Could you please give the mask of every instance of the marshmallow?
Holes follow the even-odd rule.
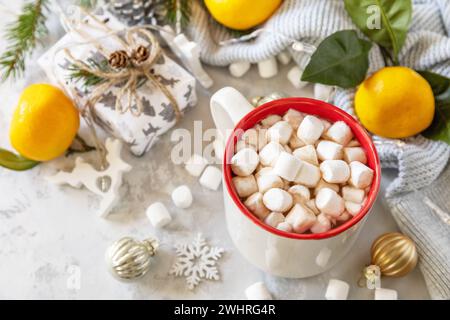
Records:
[[[239,176],[247,176],[253,173],[259,163],[259,155],[254,149],[250,148],[244,148],[236,153],[231,160],[231,168],[234,173]]]
[[[287,191],[291,186],[291,182],[288,181],[284,179],[282,179],[284,183],[283,189]]]
[[[365,194],[364,190],[351,187],[347,186],[346,186],[342,188],[342,195],[344,200],[360,204],[364,201]]]
[[[235,153],[236,153],[244,149],[249,148],[250,148],[256,151],[256,147],[250,144],[243,140],[240,140],[236,142],[235,149]]]
[[[258,68],[259,74],[261,78],[270,78],[274,76],[278,73],[278,68],[276,59],[272,56],[271,58],[258,62]]]
[[[370,186],[372,183],[374,171],[362,163],[357,161],[355,161],[350,163],[350,167],[351,173],[350,181],[352,185],[358,188],[363,189]]]
[[[242,198],[249,196],[257,192],[258,188],[255,177],[252,175],[244,177],[237,176],[232,178],[232,181],[238,195]]]
[[[332,250],[327,247],[323,247],[317,256],[315,261],[317,265],[323,268],[327,265],[332,253]]]
[[[221,183],[222,179],[222,175],[221,170],[213,166],[208,166],[203,173],[199,180],[199,183],[203,186],[214,191],[218,189]]]
[[[245,206],[254,214],[260,219],[264,219],[270,212],[270,210],[265,207],[263,201],[263,194],[259,192],[258,192],[256,193],[255,193],[249,197],[247,199],[244,203]]]
[[[232,76],[238,78],[242,77],[245,73],[247,73],[250,68],[251,64],[249,62],[245,61],[238,61],[240,62],[235,62],[230,64],[229,67],[229,71]]]
[[[285,151],[285,150],[282,145],[276,142],[269,142],[259,153],[260,162],[265,166],[274,166],[280,154]]]
[[[257,282],[250,286],[245,290],[245,294],[248,300],[272,300],[272,297],[270,293],[262,282]]]
[[[278,61],[282,64],[285,65],[289,64],[290,60],[291,62],[291,57],[290,53],[286,50],[282,50],[277,56]]]
[[[263,202],[266,207],[272,211],[281,212],[285,212],[291,208],[293,203],[292,197],[289,193],[282,189],[278,188],[272,188],[265,193],[263,197]]]
[[[300,185],[294,185],[288,189],[288,192],[292,195],[294,203],[304,203],[309,200],[310,200],[310,190],[304,186]]]
[[[345,210],[345,206],[344,201],[334,190],[327,188],[322,188],[318,193],[315,199],[316,206],[321,212],[335,218],[339,216]]]
[[[331,228],[331,223],[329,219],[326,215],[322,213],[317,216],[317,219],[315,223],[311,226],[310,231],[315,234],[322,233],[329,231]]]
[[[319,215],[320,214],[320,210],[317,207],[315,203],[315,199],[311,199],[305,202],[305,206],[311,210],[315,215]]]
[[[334,89],[334,87],[317,83],[317,84],[314,85],[314,95],[315,99],[326,101],[329,101],[333,93]]]
[[[266,128],[270,127],[276,123],[282,120],[282,117],[278,115],[274,114],[267,116],[265,119],[261,120],[261,122],[262,126]]]
[[[336,218],[336,222],[343,223],[351,219],[352,217],[353,216],[346,211],[344,211],[340,216]]]
[[[355,161],[361,162],[361,163],[365,164],[367,163],[367,159],[366,154],[362,148],[360,147],[346,147],[343,152],[344,158],[344,160],[348,163]]]
[[[306,207],[300,204],[295,204],[294,206],[286,216],[285,221],[291,225],[292,225],[294,232],[299,233],[303,233],[307,231],[314,225],[316,221],[316,217],[314,213]]]
[[[287,78],[293,86],[293,87],[297,89],[301,89],[305,87],[308,83],[309,82],[302,81],[301,78],[303,73],[301,69],[297,66],[294,66],[289,70],[287,74]]]
[[[283,145],[287,144],[292,134],[293,130],[290,124],[286,121],[280,121],[271,126],[267,131],[267,137],[269,141],[274,141],[279,143]]]
[[[347,299],[350,287],[349,284],[343,281],[335,279],[330,279],[325,295],[326,300],[345,300]]]
[[[359,141],[355,139],[352,140],[345,146],[350,147],[359,147],[360,145]]]
[[[297,132],[297,136],[306,144],[314,144],[321,136],[324,129],[322,121],[316,117],[309,115],[304,118],[299,127]]]
[[[285,114],[283,117],[283,120],[288,122],[294,130],[297,130],[304,118],[304,115],[300,112],[294,109],[289,109]]]
[[[316,186],[320,179],[320,172],[319,168],[307,162],[303,161],[300,169],[294,181],[297,184],[301,184],[311,188],[313,188]]]
[[[189,160],[185,163],[185,168],[191,175],[196,177],[200,176],[203,171],[209,162],[206,159],[199,155],[195,154],[193,154]]]
[[[338,183],[338,184],[347,182],[350,177],[350,169],[348,164],[342,160],[324,160],[320,165],[320,170],[322,173],[322,177],[326,182],[331,183]]]
[[[258,165],[256,169],[255,170],[255,177],[256,175],[257,173],[258,175],[258,172],[267,167],[264,167],[261,163],[259,164]]]
[[[324,127],[324,132],[323,130],[322,136],[326,136],[326,131],[331,127],[331,123],[329,121],[322,119],[321,120]]]
[[[258,178],[260,176],[268,174],[272,174],[273,176],[273,168],[271,167],[265,167],[260,164],[255,171],[256,171],[255,177]]]
[[[336,184],[332,184],[328,183],[322,179],[321,179],[317,185],[314,190],[314,196],[315,194],[316,196],[320,189],[325,188],[329,188],[335,191],[335,192],[339,192],[340,186]]]
[[[398,299],[398,295],[396,290],[381,288],[376,288],[375,291],[375,300],[396,300]]]
[[[318,143],[317,148],[317,155],[319,159],[323,161],[326,160],[338,160],[342,159],[343,155],[343,148],[340,144],[330,141],[323,140]]]
[[[285,218],[283,214],[279,212],[272,212],[264,219],[264,223],[275,228],[276,227],[281,223],[284,222]]]
[[[296,134],[292,134],[290,139],[288,143],[289,147],[292,149],[297,149],[302,147],[306,145],[305,144],[302,140],[300,140]]]
[[[258,136],[258,143],[257,148],[259,152],[269,141],[267,139],[267,129],[263,128],[261,128],[257,130]]]
[[[241,139],[243,141],[248,145],[251,145],[256,148],[258,147],[258,130],[254,128],[252,128],[247,130],[242,134]]]
[[[264,193],[270,189],[275,188],[284,188],[284,183],[282,179],[278,176],[274,174],[272,168],[267,167],[260,171],[257,175],[256,180],[259,192]],[[266,173],[264,169],[269,169],[266,171],[270,171],[270,173]]]
[[[284,221],[284,222],[279,223],[277,227],[275,227],[279,230],[285,231],[286,232],[291,233],[293,230],[292,226],[287,222]]]
[[[292,150],[288,145],[284,145],[283,147],[285,151],[286,152],[290,154],[292,154]]]
[[[267,144],[267,140],[266,136],[267,130],[265,129],[256,129],[252,128],[245,131],[241,138],[241,140],[245,141],[247,144],[252,145],[255,149],[259,151],[260,150]]]
[[[146,213],[146,214],[152,225],[156,228],[161,228],[168,224],[172,219],[170,214],[164,204],[160,202],[155,202],[147,208]]]
[[[297,149],[293,151],[293,155],[297,157],[301,160],[305,161],[317,166],[319,165],[316,149],[311,145],[308,145]]]
[[[172,200],[177,207],[185,209],[191,206],[191,205],[193,201],[193,197],[191,191],[189,187],[185,185],[182,185],[174,189],[171,195]]]
[[[290,154],[286,152],[282,152],[278,158],[274,167],[273,172],[284,179],[290,181],[294,181],[302,165],[302,161]]]
[[[362,205],[360,204],[348,201],[345,201],[345,209],[347,212],[353,216],[354,216],[360,212],[362,208]]]
[[[353,136],[353,134],[350,128],[345,122],[341,121],[336,121],[338,122],[333,123],[326,133],[326,136],[333,141],[342,145],[346,145],[352,140]]]

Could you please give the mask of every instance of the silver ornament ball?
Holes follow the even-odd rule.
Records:
[[[150,267],[152,257],[155,255],[159,245],[157,240],[150,238],[142,241],[138,241],[130,237],[124,237],[113,243],[108,249],[106,253],[106,261],[110,272],[117,278],[121,280],[131,280],[139,278],[145,275],[148,271]]]

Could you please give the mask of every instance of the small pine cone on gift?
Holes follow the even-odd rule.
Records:
[[[110,55],[108,61],[111,67],[118,69],[124,68],[128,66],[129,62],[129,57],[126,51],[122,50],[117,50]]]
[[[144,62],[149,58],[150,52],[148,48],[142,45],[141,45],[136,48],[138,49],[133,50],[132,57],[132,58],[135,62],[139,64]]]

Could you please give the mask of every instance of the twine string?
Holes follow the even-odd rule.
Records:
[[[166,86],[154,75],[148,72],[158,60],[162,53],[161,47],[156,39],[151,32],[141,27],[134,27],[127,29],[125,36],[127,41],[125,43],[117,34],[112,34],[124,47],[125,51],[131,54],[136,47],[136,42],[135,37],[139,35],[143,36],[148,43],[149,55],[147,59],[141,63],[130,62],[129,66],[120,70],[106,71],[95,68],[88,65],[84,62],[74,57],[69,48],[63,48],[67,56],[75,66],[82,70],[105,80],[104,84],[98,86],[90,95],[89,100],[92,102],[98,102],[105,91],[109,89],[114,85],[121,81],[125,82],[124,86],[120,89],[116,97],[115,110],[122,114],[129,111],[135,116],[140,116],[143,111],[143,106],[137,93],[138,79],[144,77],[149,81],[151,85],[159,89],[166,97],[174,110],[177,122],[182,116],[178,103]],[[90,41],[106,59],[109,55],[99,43],[98,41],[79,29],[73,29],[82,36],[86,36]],[[90,14],[94,18],[96,22],[102,23],[107,32],[111,29]],[[127,102],[124,108],[122,101],[123,97],[127,97]],[[136,110],[132,108],[133,99],[136,104]],[[95,103],[85,104],[92,107]]]

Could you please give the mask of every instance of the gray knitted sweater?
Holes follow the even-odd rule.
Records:
[[[416,241],[420,255],[420,266],[432,297],[438,299],[450,299],[450,226],[444,221],[450,211],[450,167],[442,174],[450,155],[450,146],[444,143],[430,141],[420,136],[403,140],[390,140],[374,137],[383,167],[398,169],[398,176],[386,191],[388,205],[401,230]],[[257,38],[251,41],[225,45],[218,44],[230,37],[230,33],[212,22],[200,4],[194,2],[192,23],[188,31],[189,35],[200,45],[202,60],[207,64],[225,66],[237,61],[257,62],[273,56],[290,47],[295,40],[316,46],[325,37],[339,30],[356,29],[346,12],[342,0],[285,0],[277,12],[266,22]],[[418,70],[430,70],[450,77],[450,0],[413,0],[414,8],[412,26],[400,55],[401,64]],[[338,89],[334,99],[334,104],[353,114],[353,101],[355,90],[346,90]],[[385,65],[378,46],[370,51],[370,72],[374,72]],[[303,67],[310,57],[291,51],[296,62]]]

